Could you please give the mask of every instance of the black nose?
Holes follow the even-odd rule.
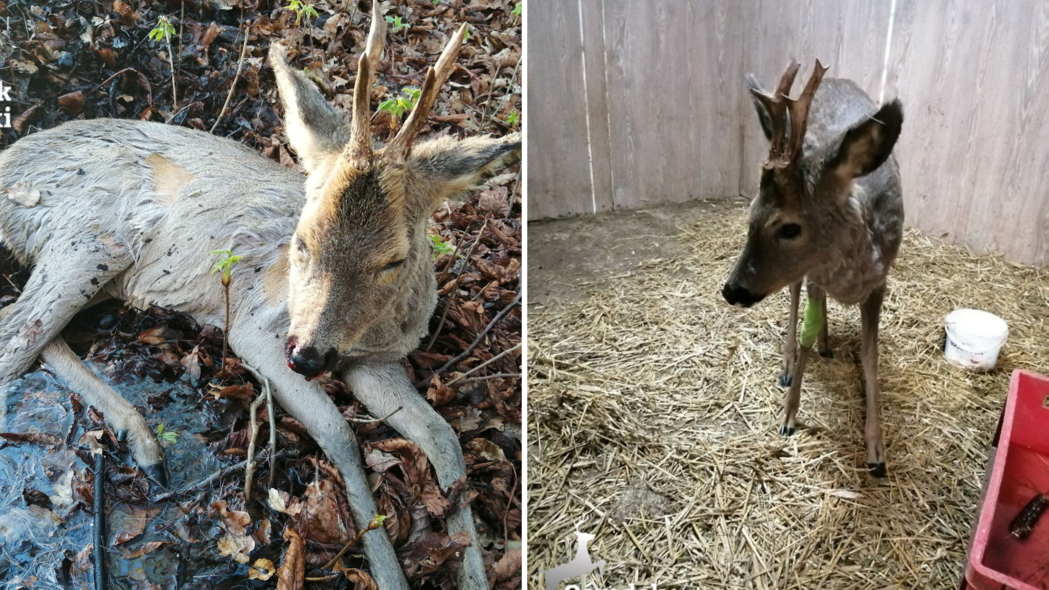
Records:
[[[310,346],[306,347],[295,347],[291,349],[288,358],[288,364],[290,368],[306,377],[311,379],[330,369],[335,357],[335,353],[334,349],[329,349],[323,356],[316,347]]]
[[[728,282],[723,286],[722,294],[726,301],[732,305],[738,305],[744,307],[749,307],[757,303],[763,299],[764,295],[755,294],[743,287],[739,285]]]

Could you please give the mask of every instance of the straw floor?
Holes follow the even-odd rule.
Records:
[[[645,238],[648,249],[627,272],[578,278],[530,306],[528,428],[529,588],[542,588],[540,571],[568,561],[576,552],[573,523],[588,517],[580,530],[597,535],[588,548],[592,559],[608,562],[602,577],[596,570],[584,581],[602,588],[650,587],[671,588],[957,588],[984,472],[987,451],[1014,367],[1049,372],[1049,271],[976,255],[909,230],[892,276],[882,316],[879,378],[889,477],[879,481],[866,474],[858,309],[829,304],[832,360],[813,355],[805,373],[798,433],[786,439],[776,433],[783,391],[776,383],[789,298],[784,292],[749,310],[732,309],[722,301],[719,290],[745,238],[745,207],[735,200],[726,204],[698,203],[689,215],[674,214],[676,229]],[[949,367],[942,355],[944,316],[955,307],[979,307],[1004,317],[1012,330],[995,371],[981,376]],[[588,232],[604,231],[615,256],[629,256],[630,248],[615,248],[624,235],[620,212],[590,219]],[[541,249],[542,236],[573,220],[532,225],[529,248]]]

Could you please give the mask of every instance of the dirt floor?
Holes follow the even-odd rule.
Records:
[[[542,572],[570,560],[577,550],[574,526],[597,537],[588,544],[591,560],[607,562],[602,576],[596,569],[586,580],[601,588],[649,587],[676,588],[957,588],[984,474],[986,454],[1015,367],[1049,373],[1049,272],[969,253],[909,230],[894,270],[881,321],[881,411],[889,471],[888,479],[872,479],[865,466],[863,393],[858,310],[829,304],[832,359],[818,358],[806,369],[799,420],[803,427],[789,439],[776,434],[784,390],[776,384],[788,304],[786,292],[745,311],[727,306],[719,291],[742,245],[746,229],[745,202],[728,200],[529,224],[529,586],[541,588]],[[943,358],[943,318],[952,308],[978,306],[1004,317],[1012,329],[995,370],[985,375],[954,370]]]

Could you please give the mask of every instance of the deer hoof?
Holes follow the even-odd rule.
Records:
[[[879,463],[868,463],[867,465],[871,475],[876,478],[883,478],[887,477],[887,473],[886,464],[883,462]]]
[[[164,461],[156,464],[140,466],[140,471],[144,474],[146,478],[154,483],[163,490],[168,490],[168,476]]]
[[[779,377],[779,383],[781,387],[788,387],[791,385],[792,379],[791,375],[787,374],[784,374]]]
[[[785,424],[780,427],[779,434],[782,436],[789,436],[793,435],[795,431],[794,427]]]

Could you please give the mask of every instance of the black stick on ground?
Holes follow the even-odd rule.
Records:
[[[94,547],[94,590],[106,590],[105,547],[104,543],[105,535],[105,506],[104,495],[105,461],[104,452],[99,452],[95,457],[94,504],[94,533],[93,537]]]

